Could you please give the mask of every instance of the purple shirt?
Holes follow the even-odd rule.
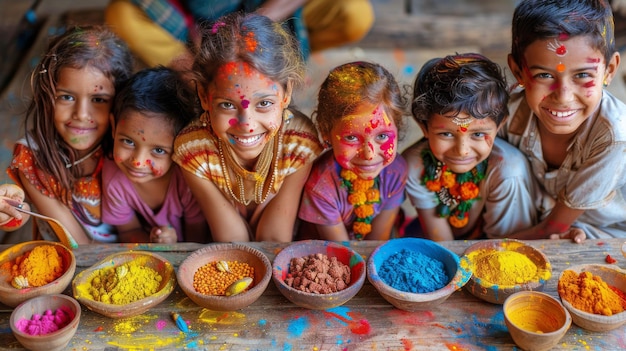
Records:
[[[181,170],[176,164],[172,164],[173,170],[167,194],[161,208],[155,213],[141,198],[133,185],[112,160],[105,159],[102,173],[104,189],[102,200],[102,219],[105,223],[116,226],[128,223],[136,215],[148,233],[155,226],[171,225],[176,231],[179,241],[185,241],[183,234],[183,223],[198,223],[205,220],[201,210],[183,178]]]
[[[356,217],[353,206],[348,201],[348,189],[342,185],[342,180],[340,176],[341,166],[334,160],[332,149],[320,157],[315,163],[305,186],[298,217],[306,222],[322,225],[336,225],[340,223],[345,224],[351,239],[355,239],[351,228]],[[399,154],[395,160],[381,171],[379,178],[380,203],[374,204],[374,217],[384,210],[398,208],[404,200],[404,192],[407,176],[407,164]]]

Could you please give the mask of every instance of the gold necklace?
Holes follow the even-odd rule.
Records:
[[[230,148],[224,150],[221,139],[218,138],[218,145],[220,161],[224,175],[226,186],[231,196],[240,203],[246,206],[252,202],[252,199],[248,200],[245,195],[244,179],[255,181],[254,202],[258,204],[265,202],[270,193],[276,178],[280,150],[282,145],[282,128],[277,134],[268,141],[258,158],[254,173],[243,168],[235,159]],[[239,197],[234,193],[229,173],[229,168],[225,168],[227,163],[234,172],[239,189]],[[272,162],[274,158],[273,167],[273,171],[268,183],[267,178]]]

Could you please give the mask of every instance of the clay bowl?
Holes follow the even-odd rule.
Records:
[[[399,309],[407,311],[428,310],[443,302],[454,292],[462,288],[467,282],[471,274],[461,263],[460,258],[453,252],[433,241],[420,238],[399,238],[387,241],[376,248],[369,257],[367,265],[367,276],[370,283],[374,286],[384,299]],[[443,263],[443,269],[448,278],[446,285],[434,291],[421,293],[398,290],[383,280],[380,275],[381,267],[389,258],[404,250],[421,254]],[[416,266],[415,271],[424,268]]]
[[[216,311],[235,311],[245,308],[256,301],[263,293],[269,283],[271,275],[271,264],[267,256],[260,251],[247,245],[234,243],[217,243],[208,245],[191,253],[180,265],[177,274],[179,285],[188,297],[199,306]],[[198,292],[193,286],[194,276],[197,270],[206,264],[217,261],[236,262],[245,263],[254,268],[254,275],[253,282],[247,290],[232,296],[216,295],[209,295]]]
[[[547,258],[542,252],[527,244],[521,241],[512,239],[495,239],[480,241],[472,245],[465,250],[464,255],[469,263],[473,274],[466,286],[465,289],[475,296],[490,303],[499,304],[503,304],[508,297],[517,292],[524,291],[543,291],[546,281],[550,279],[552,272],[551,264]],[[504,285],[489,281],[481,276],[480,272],[474,261],[480,261],[478,265],[485,269],[488,259],[479,260],[491,251],[512,251],[524,255],[537,266],[535,277],[522,283]]]
[[[348,301],[359,292],[365,280],[365,261],[359,254],[350,248],[335,242],[320,240],[304,240],[293,243],[278,253],[273,262],[273,271],[272,278],[279,291],[290,301],[296,305],[304,308],[316,310],[325,310],[342,305]],[[292,258],[302,258],[313,254],[321,254],[325,255],[329,258],[336,257],[338,261],[350,267],[350,272],[351,278],[347,288],[339,291],[325,294],[307,292],[291,287],[284,282],[288,275]]]
[[[512,294],[508,297],[503,304],[503,308],[505,323],[514,342],[521,348],[528,351],[546,351],[556,346],[568,330],[572,322],[572,318],[568,312],[559,301],[547,294],[541,292],[531,291],[523,291]]]
[[[37,296],[24,302],[15,308],[10,317],[10,327],[17,340],[27,349],[37,351],[53,351],[64,350],[76,332],[78,327],[81,315],[81,309],[79,303],[74,299],[68,296],[59,294]],[[70,322],[65,327],[50,333],[42,335],[33,335],[20,331],[16,324],[23,319],[30,320],[34,314],[42,315],[48,310],[54,312],[61,308],[73,316]]]
[[[61,294],[69,285],[74,275],[76,267],[76,260],[73,252],[62,244],[57,242],[41,241],[29,241],[14,245],[0,253],[0,266],[4,269],[0,269],[0,302],[10,307],[14,307],[27,300],[38,296],[52,294]],[[40,245],[53,245],[62,258],[64,263],[65,271],[59,278],[43,286],[20,289],[14,288],[11,284],[11,275],[8,267],[12,261]]]
[[[175,274],[174,269],[170,262],[158,255],[150,252],[138,251],[128,251],[110,255],[77,275],[72,282],[73,294],[75,299],[92,311],[111,318],[125,318],[141,314],[165,300],[170,294],[176,286]],[[131,303],[118,305],[118,304],[100,302],[93,299],[87,291],[96,272],[102,269],[114,268],[135,260],[142,266],[149,267],[158,272],[162,278],[157,292],[149,296]]]
[[[571,314],[574,323],[580,327],[592,331],[603,332],[615,329],[620,327],[626,323],[626,311],[610,316],[590,313],[580,310],[574,307],[560,295],[563,304]],[[571,270],[577,273],[588,271],[595,276],[599,276],[604,282],[617,288],[626,294],[626,271],[614,265],[590,264],[578,265],[567,268],[567,270]],[[561,279],[563,272],[558,278]]]

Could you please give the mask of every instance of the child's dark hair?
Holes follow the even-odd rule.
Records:
[[[607,63],[615,52],[614,21],[610,4],[605,0],[523,0],[518,3],[514,12],[512,23],[512,44],[511,55],[518,66],[523,68],[523,56],[527,47],[535,41],[556,38],[583,36],[590,36],[592,48],[602,52]]]
[[[183,79],[180,73],[172,69],[161,66],[146,68],[134,74],[126,83],[116,95],[114,102],[113,112],[116,124],[125,118],[129,110],[142,113],[147,112],[155,113],[169,122],[172,127],[172,132],[174,136],[194,118],[198,115],[199,108],[196,94],[190,89],[188,84]],[[153,114],[146,114],[147,117]]]
[[[54,122],[56,87],[60,71],[64,68],[82,69],[86,67],[91,67],[98,70],[113,83],[116,91],[131,76],[133,68],[133,58],[125,43],[104,26],[84,26],[68,28],[61,34],[50,41],[46,52],[39,64],[32,73],[31,78],[32,99],[26,114],[26,128],[31,130],[30,136],[27,140],[29,146],[35,153],[35,160],[36,166],[55,177],[60,183],[61,189],[71,189],[74,182],[80,175],[77,167],[66,168],[64,164],[74,162],[77,158],[75,150],[63,140],[56,130]],[[103,146],[111,142],[110,133],[106,133],[103,142]],[[35,145],[31,145],[31,140]]]
[[[206,22],[201,24],[200,31],[202,39],[201,45],[197,50],[192,68],[196,75],[199,84],[205,85],[213,81],[218,69],[228,62],[244,62],[274,81],[281,83],[285,89],[290,81],[295,88],[303,84],[304,79],[305,65],[297,42],[294,36],[279,24],[266,17],[252,13],[234,12],[220,18],[213,22]]]
[[[406,108],[407,100],[403,95],[395,78],[389,71],[379,64],[366,62],[351,62],[335,67],[329,74],[321,86],[318,95],[318,104],[315,113],[315,121],[321,136],[326,139],[336,122],[344,117],[353,113],[362,103],[369,103],[373,105],[382,104],[388,116],[393,119],[400,132],[405,123],[403,118],[407,113]]]
[[[418,123],[427,121],[434,114],[446,115],[450,113],[457,115],[464,112],[475,118],[480,119],[490,117],[498,126],[508,114],[508,106],[509,96],[505,79],[500,66],[483,56],[475,53],[448,55],[443,58],[435,58],[428,61],[419,71],[414,84],[413,92],[412,113],[414,118]]]

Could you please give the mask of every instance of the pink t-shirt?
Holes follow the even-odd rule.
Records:
[[[134,215],[138,218],[148,232],[155,226],[171,225],[177,232],[179,242],[186,240],[183,236],[183,223],[199,223],[206,220],[183,177],[181,170],[176,164],[172,164],[173,172],[169,185],[168,193],[163,204],[159,210],[155,212],[142,200],[133,185],[112,160],[105,158],[102,175],[103,182],[102,211],[102,219],[105,223],[116,226],[128,223]]]

